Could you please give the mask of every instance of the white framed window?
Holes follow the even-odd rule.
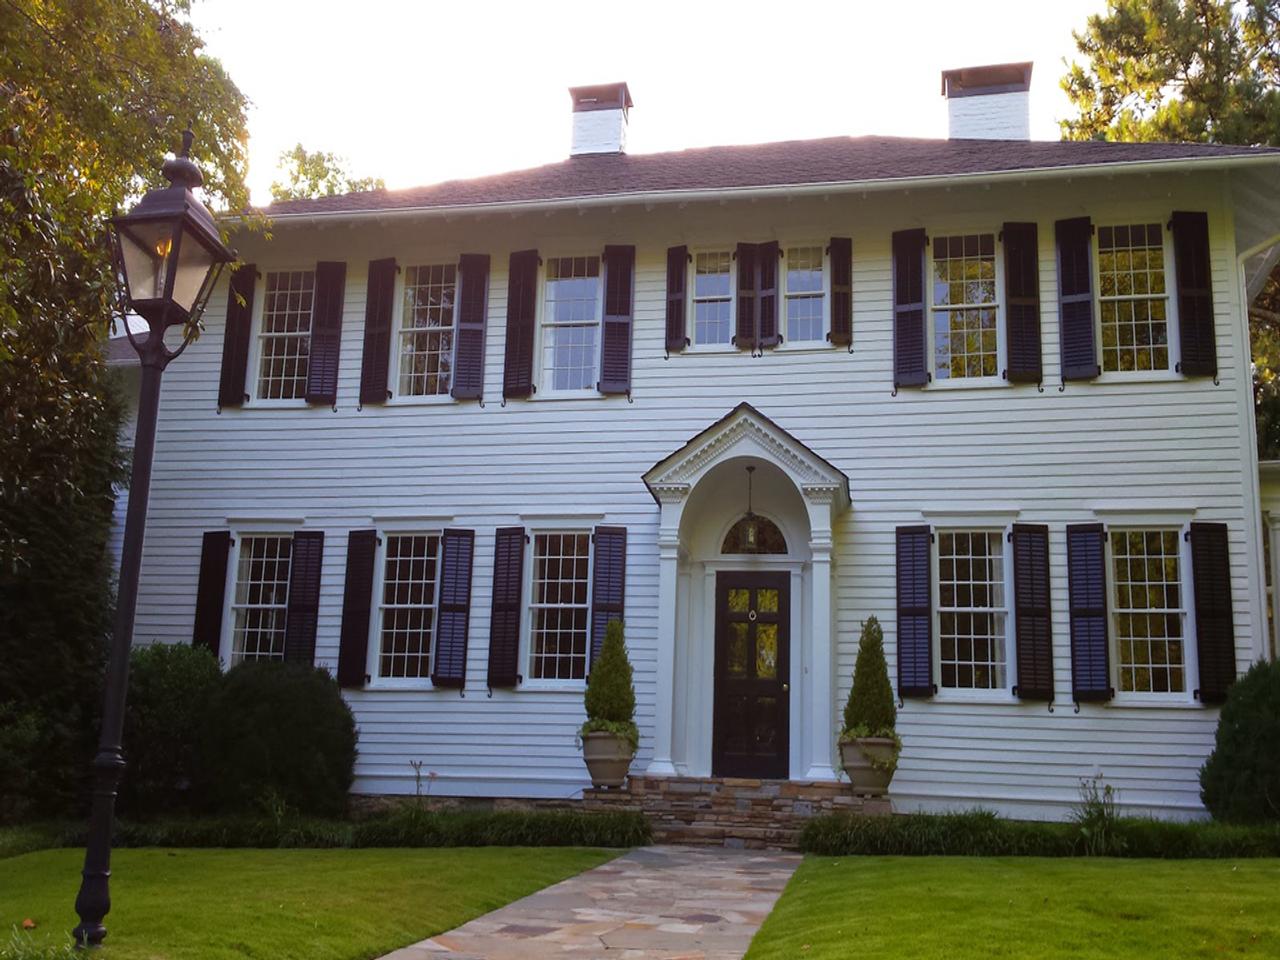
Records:
[[[544,306],[542,320],[542,357],[541,380],[547,390],[554,392],[573,392],[595,390],[599,375],[599,342],[602,305],[600,256],[552,257],[546,261],[544,287]]]
[[[400,302],[400,319],[396,343],[398,396],[406,397],[448,396],[451,390],[458,303],[457,292],[457,264],[447,263],[405,267]]]
[[[381,532],[381,563],[374,623],[373,661],[369,674],[380,680],[423,680],[430,679],[437,622],[441,536],[439,532],[397,532]]]
[[[227,659],[231,667],[249,660],[284,660],[285,633],[292,554],[292,534],[252,533],[238,536],[235,575],[230,597],[230,644]]]
[[[785,249],[784,293],[785,310],[783,332],[785,344],[824,342],[826,330],[826,299],[825,254],[823,245],[789,246]]]
[[[1008,691],[1009,630],[1011,626],[1008,605],[1006,538],[1003,530],[981,529],[946,529],[937,531],[937,599],[936,603],[937,667],[940,689],[958,691]]]
[[[934,237],[932,244],[932,281],[931,308],[933,343],[933,375],[935,381],[966,378],[996,378],[1000,375],[1002,344],[996,235],[992,233],[967,233]]]
[[[1102,346],[1102,368],[1104,372],[1160,371],[1174,368],[1170,335],[1171,303],[1166,282],[1170,268],[1163,227],[1159,222],[1121,225],[1100,226],[1097,231],[1097,258],[1100,342]]]
[[[263,400],[292,400],[305,398],[308,371],[314,298],[315,275],[313,270],[269,271],[265,277],[257,340],[258,369],[256,398]]]
[[[535,531],[532,535],[531,564],[528,615],[528,676],[534,681],[565,680],[581,681],[586,677],[589,648],[591,549],[591,532],[587,530]]]
[[[1119,694],[1185,694],[1188,689],[1184,569],[1181,530],[1175,527],[1127,527],[1108,530],[1108,546],[1111,569],[1111,614],[1115,651],[1116,688]]]
[[[733,253],[729,250],[696,251],[693,256],[692,309],[692,342],[696,345],[731,345],[734,332],[734,284]]]

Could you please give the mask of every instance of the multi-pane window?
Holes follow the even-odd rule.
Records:
[[[259,338],[259,375],[257,396],[262,399],[297,399],[305,396],[308,369],[314,292],[314,272],[310,270],[267,272]]]
[[[1006,624],[1007,618],[1003,542],[1003,534],[993,531],[945,531],[938,534],[938,582],[939,656],[941,687],[956,689],[1003,689],[1006,685]]]
[[[600,318],[600,258],[596,256],[552,258],[547,260],[543,344],[543,378],[554,391],[593,390],[598,378],[597,349]]]
[[[588,654],[590,534],[585,532],[538,533],[534,537],[530,629],[530,676],[536,679],[580,679],[585,678]]]
[[[247,535],[240,538],[236,577],[231,604],[232,622],[231,667],[245,660],[283,660],[291,559],[292,537],[288,535]]]
[[[446,395],[450,392],[453,355],[457,276],[455,263],[407,267],[405,274],[402,315],[399,346],[399,393],[403,396],[427,396]]]
[[[1184,612],[1182,601],[1179,532],[1175,529],[1111,530],[1110,541],[1113,570],[1115,626],[1119,688],[1123,692],[1182,692],[1186,688],[1183,634]]]
[[[1103,371],[1136,371],[1169,369],[1169,339],[1163,232],[1159,223],[1100,227],[1098,231],[1099,294]]]
[[[786,337],[789,342],[822,340],[824,331],[824,290],[823,267],[824,252],[822,246],[788,248],[786,252]]]
[[[998,373],[998,306],[994,233],[936,237],[933,244],[933,266],[934,374],[936,379],[968,377],[995,377]]]
[[[694,312],[694,343],[699,344],[730,344],[732,335],[732,310],[731,253],[726,251],[696,253],[694,260],[693,306]]]
[[[391,678],[427,678],[431,672],[432,641],[435,634],[440,536],[432,534],[390,534],[385,537],[386,545],[381,600],[379,610],[379,651],[378,676]]]

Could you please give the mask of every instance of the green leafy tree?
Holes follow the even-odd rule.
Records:
[[[305,199],[386,188],[384,180],[375,177],[355,178],[347,172],[345,159],[335,154],[321,151],[309,152],[299,143],[293,149],[280,153],[279,164],[286,180],[273,182],[270,190],[274,202],[298,199]]]
[[[0,664],[0,715],[39,734],[24,747],[24,786],[0,777],[0,807],[15,815],[33,805],[46,814],[65,807],[78,795],[96,724],[104,643],[110,629],[112,565],[106,546],[113,498],[124,464],[117,440],[123,407],[102,359],[116,288],[103,231],[105,219],[161,179],[159,166],[189,123],[195,131],[208,199],[214,207],[241,209],[245,203],[245,100],[216,61],[204,55],[184,2],[133,0],[0,0],[0,294]]]
[[[1109,0],[1106,12],[1089,17],[1084,30],[1073,34],[1084,63],[1072,63],[1062,83],[1077,114],[1061,123],[1064,138],[1130,141],[1189,141],[1280,146],[1280,0]],[[1256,413],[1260,453],[1264,458],[1280,456],[1280,274],[1274,274],[1250,308]]]
[[[883,646],[883,632],[876,616],[871,616],[863,624],[851,690],[844,711],[844,738],[893,736],[896,719],[896,714]]]

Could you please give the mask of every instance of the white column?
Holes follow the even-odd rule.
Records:
[[[1269,541],[1272,593],[1272,656],[1280,656],[1280,509],[1266,513],[1266,522]]]
[[[807,733],[809,763],[805,779],[833,781],[836,777],[832,762],[836,732],[833,708],[834,681],[832,579],[832,534],[831,515],[836,489],[825,486],[805,486],[804,492],[810,525],[811,574],[810,578],[812,622],[808,637],[811,670],[805,686]]]
[[[655,711],[653,756],[645,773],[650,776],[675,776],[676,771],[672,761],[675,675],[675,662],[679,549],[679,527],[688,485],[673,485],[656,488],[661,508],[658,538],[659,566],[658,618],[657,622]]]

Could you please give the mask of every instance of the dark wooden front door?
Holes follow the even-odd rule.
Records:
[[[784,573],[740,573],[722,572],[717,574],[714,714],[712,763],[713,775],[785,779],[789,771],[789,576]]]

